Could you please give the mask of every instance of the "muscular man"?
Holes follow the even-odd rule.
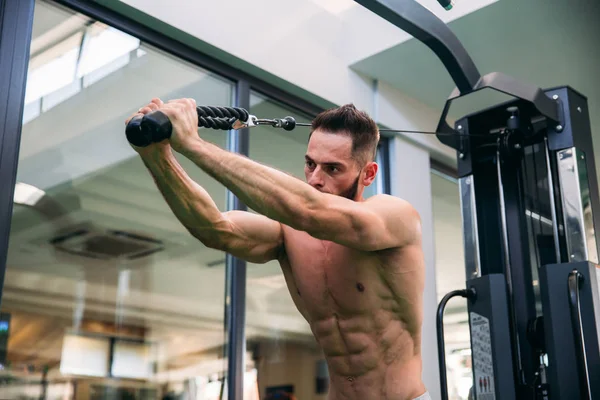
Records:
[[[305,159],[306,183],[285,173],[222,149],[203,140],[198,133],[196,105],[193,99],[179,99],[164,103],[158,99],[154,99],[137,114],[145,114],[159,109],[172,120],[173,131],[171,139],[143,148],[136,148],[174,214],[193,236],[209,247],[228,252],[240,258],[256,264],[278,259],[295,305],[308,322],[327,359],[330,377],[329,399],[384,400],[430,399],[422,380],[421,337],[424,267],[419,216],[412,206],[401,199],[384,194],[363,199],[364,189],[374,181],[378,168],[374,160],[380,134],[374,121],[351,105],[325,111],[314,119]],[[237,195],[247,206],[261,215],[239,211],[221,212],[206,191],[191,179],[174,158],[172,150],[182,154]]]

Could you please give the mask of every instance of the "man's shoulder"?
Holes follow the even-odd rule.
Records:
[[[397,212],[400,216],[405,217],[413,216],[420,219],[419,214],[415,207],[411,203],[406,200],[402,198],[386,194],[378,194],[373,196],[366,199],[365,204],[376,209],[383,209],[389,211]]]

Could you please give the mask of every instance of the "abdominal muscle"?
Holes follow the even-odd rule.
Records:
[[[343,318],[337,315],[311,323],[312,330],[325,355],[328,364],[331,383],[329,400],[346,399],[367,399],[408,400],[420,396],[425,390],[421,380],[421,360],[419,354],[415,352],[415,341],[407,331],[402,322],[393,318],[386,310],[370,315],[360,315]],[[380,329],[382,322],[384,327]]]

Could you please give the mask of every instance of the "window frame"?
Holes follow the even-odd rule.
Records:
[[[35,0],[0,0],[0,106],[0,170],[0,202],[0,301],[2,298],[7,258],[16,176],[23,117],[27,72],[30,55],[30,47],[33,24],[33,13]]]

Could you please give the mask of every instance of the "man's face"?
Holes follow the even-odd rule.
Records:
[[[363,174],[358,162],[352,158],[352,139],[349,135],[328,133],[317,130],[312,134],[305,157],[305,165],[304,169],[307,183],[322,192],[345,197],[351,200],[358,200],[362,195],[364,189]]]

